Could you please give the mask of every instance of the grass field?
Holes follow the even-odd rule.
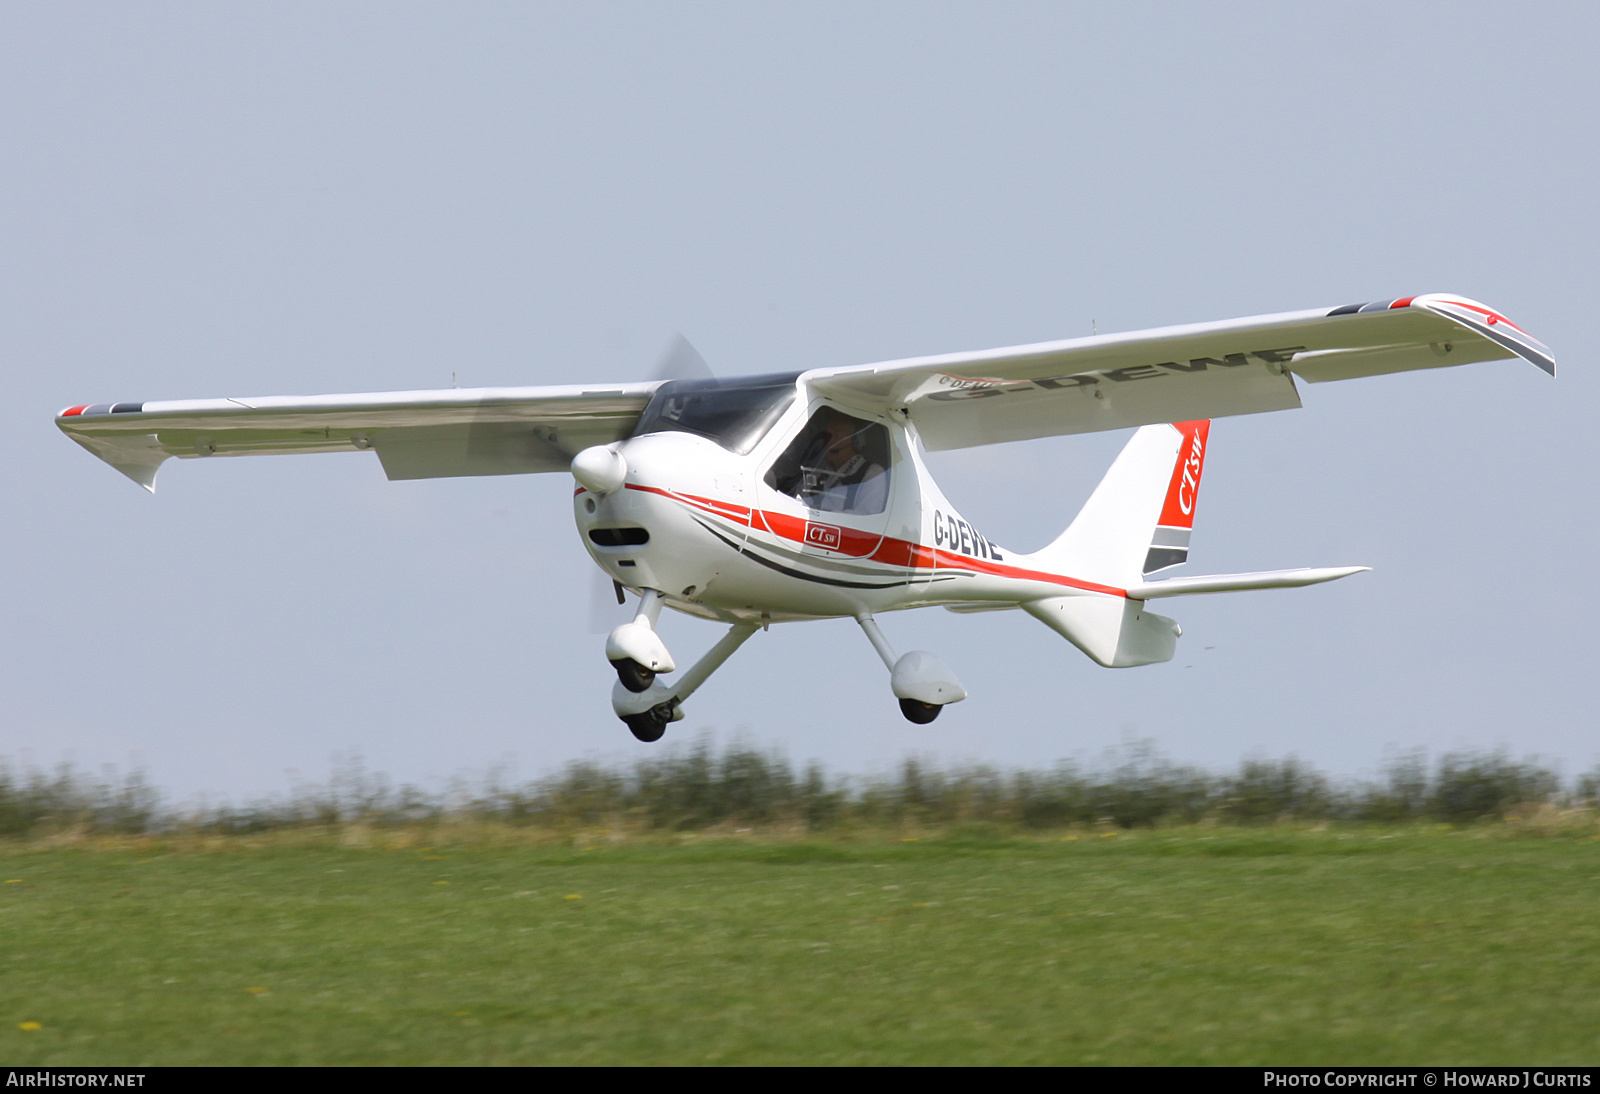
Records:
[[[8,1064],[239,1064],[838,1063],[1593,1064],[1600,1060],[1600,836],[1570,832],[1531,836],[1499,824],[1464,830],[1181,829],[1009,839],[990,834],[798,842],[756,836],[591,847],[480,838],[425,846],[390,835],[354,848],[334,834],[0,847],[0,1060]]]

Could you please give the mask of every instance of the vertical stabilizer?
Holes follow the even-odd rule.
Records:
[[[1060,573],[1121,588],[1142,582],[1146,576],[1186,562],[1210,422],[1204,420],[1142,427],[1131,438],[1076,518],[1060,537],[1033,557],[1038,563]]]

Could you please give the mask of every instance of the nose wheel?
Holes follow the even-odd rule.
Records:
[[[649,689],[656,679],[657,672],[630,658],[620,658],[610,662],[616,670],[622,686],[631,692],[641,693]]]
[[[661,594],[654,590],[646,590],[641,597],[639,612],[632,622],[620,625],[610,632],[606,645],[606,657],[617,673],[620,684],[629,692],[636,694],[648,691],[655,682],[658,673],[669,673],[675,670],[674,661],[654,629],[664,602]]]

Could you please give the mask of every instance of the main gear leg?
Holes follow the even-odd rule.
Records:
[[[944,705],[966,698],[966,691],[948,668],[934,655],[926,651],[911,651],[898,658],[870,613],[862,613],[856,620],[891,673],[891,688],[898,700],[902,715],[915,724],[929,724],[937,718]]]

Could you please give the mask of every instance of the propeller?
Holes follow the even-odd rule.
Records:
[[[685,380],[714,379],[714,374],[702,356],[692,344],[681,333],[676,335],[659,361],[653,379],[662,381],[671,380]]]
[[[589,631],[594,634],[605,634],[632,617],[620,609],[625,602],[622,586],[597,568],[593,572],[590,594]],[[672,340],[658,362],[651,379],[656,381],[714,379],[714,374],[700,353],[680,332]]]

